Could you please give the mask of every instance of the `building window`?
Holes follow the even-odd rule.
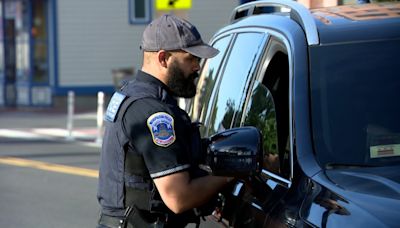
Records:
[[[32,25],[31,29],[33,50],[33,72],[32,79],[33,83],[49,83],[48,60],[48,46],[47,17],[46,18],[47,12],[46,1],[42,0],[32,1]]]
[[[151,0],[129,0],[129,22],[132,24],[146,24],[150,22],[152,18],[151,13],[152,13],[151,6]]]

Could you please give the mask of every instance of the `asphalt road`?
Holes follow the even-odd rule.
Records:
[[[42,228],[85,227],[95,227],[98,215],[99,208],[96,197],[97,187],[97,178],[100,150],[100,146],[94,142],[96,138],[96,124],[95,117],[92,113],[78,115],[74,122],[76,131],[74,140],[67,140],[66,121],[66,115],[57,111],[44,109],[40,111],[19,111],[1,110],[0,115],[0,227],[11,228],[27,228],[38,227]]]
[[[0,181],[7,184],[0,187],[1,194],[0,227],[41,227],[45,228],[56,227],[95,227],[96,215],[95,189],[96,179],[89,180],[86,178],[63,175],[64,174],[51,173],[35,170],[31,170],[20,168],[7,168],[0,167],[2,173],[6,171],[7,175],[0,175]]]
[[[0,152],[1,156],[0,165],[0,227],[17,228],[31,227],[52,228],[75,227],[95,227],[99,209],[96,198],[97,178],[89,175],[76,174],[76,167],[97,171],[99,154],[98,148],[86,146],[80,143],[41,141],[22,142],[14,139],[10,142],[0,142]],[[54,169],[54,165],[64,165],[56,168],[68,168],[72,172],[68,173],[61,169]],[[22,161],[26,163],[15,165],[9,161]],[[52,170],[46,170],[46,167],[52,167]],[[9,163],[1,163],[5,161]]]
[[[95,113],[83,113],[76,116],[72,140],[67,138],[68,133],[65,129],[66,123],[66,114],[51,110],[33,111],[13,111],[0,109],[0,228],[77,228],[96,227],[99,210],[99,206],[96,199],[100,150],[100,144],[96,141],[98,133],[96,126]],[[200,227],[222,227],[205,221]],[[192,224],[187,227],[196,227]]]

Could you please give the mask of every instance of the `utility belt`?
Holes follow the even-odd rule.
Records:
[[[192,210],[179,214],[175,214],[171,211],[168,208],[164,203],[154,185],[152,189],[144,189],[128,187],[125,188],[126,191],[125,200],[126,205],[130,205],[126,211],[124,217],[127,222],[128,226],[121,226],[121,228],[142,227],[185,227],[188,223],[192,223],[199,224],[201,218]],[[132,223],[132,226],[129,225]]]
[[[140,210],[133,206],[134,207],[128,207],[125,212],[124,217],[115,217],[103,214],[101,214],[99,219],[98,224],[111,228],[146,228],[144,227],[161,228],[166,227],[168,220],[167,214],[152,213],[145,211]]]
[[[122,217],[115,217],[103,214],[101,214],[99,219],[98,224],[111,228],[144,228],[148,227],[155,228],[182,228],[186,227],[188,223],[195,223],[197,228],[199,227],[200,221],[200,217],[194,217],[190,215],[190,213],[176,217],[173,214],[171,217],[166,214],[152,213],[145,211],[140,210],[134,207],[126,209],[126,214]]]
[[[184,227],[189,223],[194,223],[199,224],[199,217],[192,211],[185,212],[181,214],[177,215],[170,211],[161,199],[155,186],[146,189],[144,183],[142,182],[144,188],[139,188],[140,183],[136,183],[136,187],[125,187],[125,202],[127,206],[123,217],[117,217],[103,216],[106,217],[103,221],[112,219],[114,227],[118,223],[118,227],[124,228],[161,227]]]

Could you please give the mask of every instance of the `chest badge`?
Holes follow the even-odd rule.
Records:
[[[152,135],[153,142],[158,146],[167,147],[172,144],[175,140],[176,138],[174,128],[174,120],[172,116],[167,113],[163,112],[159,112],[150,116],[147,120],[147,124],[149,128]]]

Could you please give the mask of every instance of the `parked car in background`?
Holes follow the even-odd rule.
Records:
[[[218,31],[211,41],[212,46],[220,50],[220,55],[204,62],[198,82],[198,95],[192,100],[188,109],[192,119],[203,124],[200,129],[201,137],[220,137],[226,130],[231,129],[224,137],[235,134],[236,130],[248,126],[256,127],[262,135],[260,151],[249,157],[258,161],[248,168],[252,175],[239,178],[231,191],[223,193],[223,218],[220,222],[233,227],[398,227],[400,220],[400,69],[400,4],[396,2],[340,6],[310,10],[293,1],[283,0],[268,0],[248,3],[237,7],[232,14],[230,24]],[[235,145],[215,152],[215,162],[219,155],[231,158],[226,171],[233,172],[232,167],[241,164],[246,160],[234,158],[247,153],[239,139]]]

